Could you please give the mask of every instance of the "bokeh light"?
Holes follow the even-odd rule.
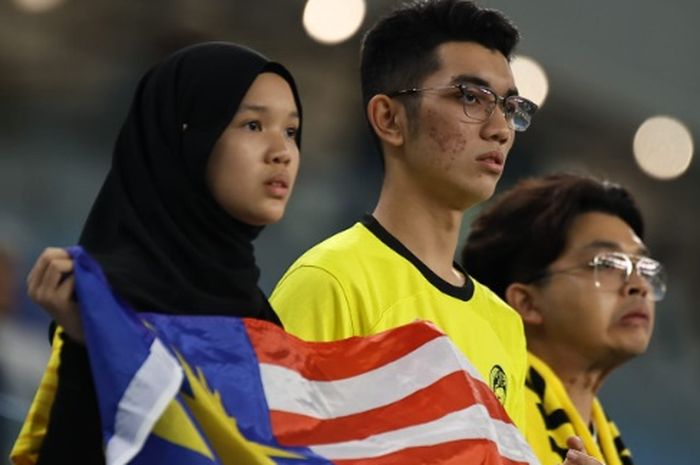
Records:
[[[303,13],[303,25],[308,34],[316,41],[326,44],[336,44],[348,39],[357,32],[364,19],[366,11],[365,0],[308,0]]]
[[[42,13],[47,12],[56,8],[65,2],[63,0],[12,0],[16,7],[23,11],[31,13]]]
[[[541,107],[546,99],[549,88],[548,78],[543,68],[538,62],[531,58],[526,56],[515,56],[511,62],[511,67],[518,90],[520,95],[531,100]]]
[[[681,175],[689,168],[693,155],[693,141],[691,133],[681,121],[668,116],[656,116],[648,119],[641,125],[635,134],[633,144],[634,156],[641,170],[651,177],[664,180],[674,179]]]

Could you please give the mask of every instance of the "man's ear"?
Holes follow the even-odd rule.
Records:
[[[536,296],[534,286],[520,283],[512,283],[507,288],[505,292],[505,301],[520,314],[524,323],[530,325],[542,325],[543,317],[536,303]]]
[[[368,103],[366,108],[368,120],[378,138],[384,143],[393,146],[400,146],[404,143],[406,126],[405,109],[402,105],[395,100],[383,94],[377,94],[372,97]]]

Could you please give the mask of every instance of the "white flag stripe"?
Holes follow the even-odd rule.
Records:
[[[305,415],[320,419],[329,419],[359,413],[396,402],[419,390],[427,387],[446,376],[457,371],[465,371],[474,378],[481,379],[478,373],[465,358],[455,353],[456,349],[446,336],[441,336],[428,342],[406,355],[386,365],[359,375],[340,380],[328,381],[309,381],[296,371],[276,365],[260,364],[261,377],[269,409]],[[384,389],[385,386],[392,386],[392,389]]]
[[[183,372],[177,360],[170,354],[159,340],[155,339],[151,346],[149,355],[131,380],[118,405],[114,423],[114,433],[107,443],[105,452],[107,465],[122,465],[128,463],[141,449],[156,422],[165,410],[170,401],[177,395],[183,380]]]
[[[326,445],[310,446],[312,451],[330,460],[367,459],[400,451],[411,447],[432,446],[452,441],[472,439],[486,439],[495,443],[501,455],[511,460],[523,462],[533,465],[540,465],[538,461],[515,426],[492,418],[484,406],[477,404],[462,410],[451,413],[439,419],[426,423],[371,436],[366,439]]]

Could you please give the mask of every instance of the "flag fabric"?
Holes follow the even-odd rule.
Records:
[[[109,465],[133,464],[337,464],[341,465],[432,464],[536,465],[540,463],[480,375],[444,334],[429,323],[418,322],[372,336],[323,343],[302,341],[267,322],[219,316],[190,316],[136,313],[111,292],[98,265],[78,246],[69,250],[75,261],[76,287],[90,361],[98,396],[106,458]]]

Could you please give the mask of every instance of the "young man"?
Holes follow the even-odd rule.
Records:
[[[310,340],[332,340],[358,335],[368,335],[420,319],[429,320],[448,334],[488,382],[516,424],[523,425],[526,354],[523,328],[519,316],[488,289],[473,280],[453,261],[464,211],[493,195],[516,131],[525,131],[537,106],[518,95],[508,59],[518,39],[518,32],[502,14],[459,0],[414,2],[381,19],[365,36],[362,51],[362,85],[367,118],[383,157],[385,173],[379,201],[372,215],[309,250],[291,266],[272,293],[271,302],[289,332]]]
[[[664,297],[665,283],[662,265],[651,257],[643,242],[644,228],[641,214],[630,194],[620,186],[591,178],[572,175],[553,175],[542,178],[522,181],[476,218],[462,255],[463,265],[470,274],[493,290],[519,312],[525,324],[529,354],[526,401],[526,436],[543,465],[559,464],[566,453],[566,438],[575,434],[582,438],[587,453],[609,465],[630,465],[632,461],[615,425],[608,420],[596,396],[605,378],[618,366],[645,351],[653,331],[655,302]]]

